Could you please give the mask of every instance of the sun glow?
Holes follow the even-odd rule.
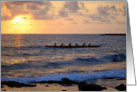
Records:
[[[31,16],[29,15],[20,15],[16,16],[12,21],[11,19],[11,27],[13,32],[21,34],[24,34],[29,31],[30,27],[31,22],[32,24]]]
[[[29,24],[30,20],[30,16],[28,15],[19,15],[15,17],[12,21],[13,24]]]
[[[18,17],[16,17],[13,21],[16,23],[21,23],[22,21],[21,22],[22,19]]]

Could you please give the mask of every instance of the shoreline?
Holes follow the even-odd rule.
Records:
[[[20,83],[12,81],[5,82],[1,82],[1,91],[125,91],[126,89],[126,79],[124,78],[115,78],[109,77],[111,78],[103,79],[94,80],[84,81],[79,82],[77,81],[73,81],[66,78],[64,78],[60,81],[47,81],[35,82],[27,84]]]

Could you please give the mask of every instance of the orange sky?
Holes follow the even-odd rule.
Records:
[[[93,34],[112,33],[126,33],[126,1],[1,1],[1,33],[4,34]]]

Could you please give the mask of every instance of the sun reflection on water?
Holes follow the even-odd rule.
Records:
[[[17,34],[16,36],[15,34],[15,39],[14,43],[15,47],[20,47],[24,46],[23,42],[22,41],[22,35],[21,34]]]

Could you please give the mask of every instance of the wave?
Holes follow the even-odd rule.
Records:
[[[101,71],[95,72],[91,71],[87,73],[83,73],[77,74],[78,73],[66,74],[62,75],[64,74],[54,74],[48,75],[37,77],[27,77],[27,76],[22,78],[20,77],[14,77],[10,78],[3,76],[2,75],[1,80],[2,82],[7,81],[13,81],[21,83],[26,83],[26,84],[35,82],[48,81],[52,80],[55,81],[60,81],[64,78],[67,78],[74,81],[85,81],[90,80],[101,79],[113,77],[116,78],[126,78],[126,70],[109,70],[105,71]]]
[[[120,53],[121,54],[109,55],[104,57],[104,58],[109,59],[113,62],[121,62],[126,61],[126,54]]]
[[[22,53],[12,54],[6,53],[8,54],[4,54],[0,55],[3,56],[16,57],[21,57],[34,56],[40,56],[42,54],[36,53],[31,53],[33,54],[27,53]]]
[[[126,61],[126,54],[124,53],[119,53],[121,54],[108,55],[101,58],[89,57],[88,58],[84,57],[80,58],[76,58],[76,60],[81,61],[88,61],[92,63],[96,62],[101,63],[105,62],[103,63],[108,62],[122,62]]]
[[[86,61],[98,61],[98,59],[94,58],[78,58],[75,60]]]
[[[10,65],[3,65],[1,66],[3,70],[6,69],[18,69],[16,68],[21,69],[23,69],[29,67],[29,68],[33,67],[37,67],[50,68],[50,69],[53,68],[59,68],[69,66],[81,66],[81,65],[83,66],[100,64],[112,62],[122,62],[126,61],[126,54],[117,54],[113,55],[108,55],[101,58],[98,58],[98,59],[94,57],[87,57],[89,58],[85,57],[77,58],[71,60],[61,61],[57,62],[59,61],[54,62],[46,61],[48,60],[42,61],[28,61],[21,63]],[[29,54],[24,54],[23,56],[38,56],[38,54],[31,54],[33,55]],[[34,63],[34,62],[38,63],[36,66]],[[23,54],[19,55],[17,56],[22,56],[22,55]]]
[[[28,48],[44,48],[44,46],[22,46],[18,47],[14,46],[1,46],[1,49],[21,49],[25,48],[23,49]]]

